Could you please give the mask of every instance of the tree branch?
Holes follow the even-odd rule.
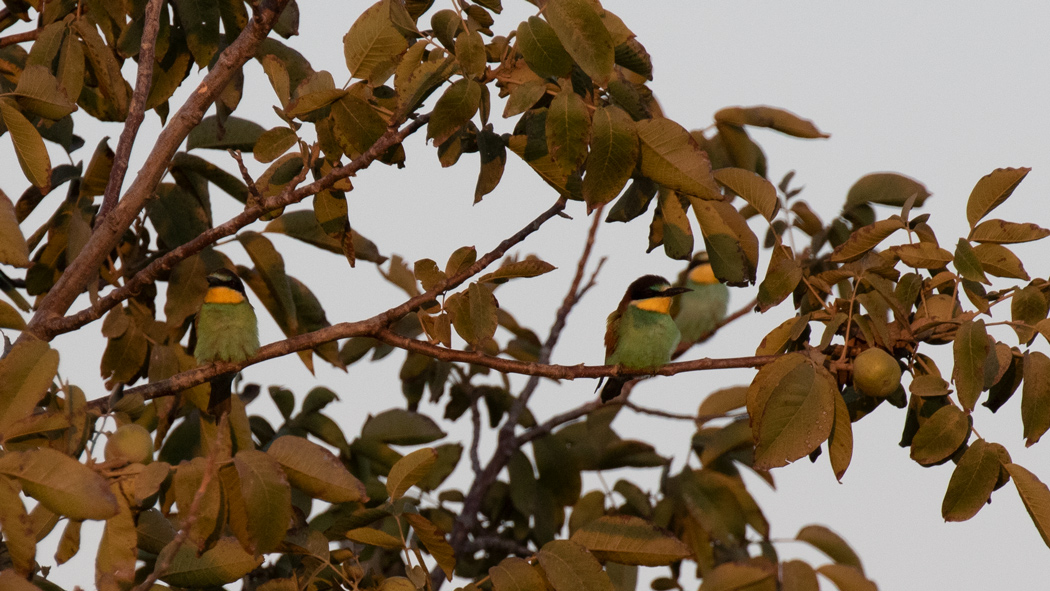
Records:
[[[206,111],[245,62],[254,55],[259,45],[268,33],[289,0],[273,0],[263,3],[254,12],[252,19],[228,48],[220,55],[215,64],[183,105],[161,132],[153,149],[123,198],[96,228],[79,255],[63,273],[44,299],[18,340],[33,337],[49,340],[55,335],[44,327],[48,320],[65,313],[91,280],[103,262],[118,243],[124,232],[137,217],[165,173],[170,160],[189,133],[202,119]]]
[[[399,130],[390,129],[368,150],[345,166],[333,170],[323,179],[297,189],[294,183],[290,183],[277,195],[247,207],[241,213],[222,224],[204,232],[196,238],[170,251],[157,259],[138,273],[121,287],[109,292],[91,307],[69,316],[53,319],[43,324],[43,328],[49,336],[69,332],[102,317],[106,312],[130,297],[171,269],[179,262],[223,238],[234,234],[240,229],[255,221],[268,211],[297,202],[313,194],[303,189],[319,184],[330,176],[329,186],[337,180],[353,174],[367,167],[377,158],[391,147],[399,143],[423,126],[429,120],[426,115]]]
[[[138,394],[147,400],[177,392],[201,384],[222,373],[241,370],[245,367],[270,359],[313,348],[323,343],[356,336],[375,337],[395,321],[423,305],[434,300],[442,293],[458,286],[500,258],[511,248],[539,229],[544,223],[559,214],[567,203],[566,197],[560,197],[556,203],[516,233],[502,242],[461,272],[439,283],[430,290],[403,303],[365,320],[340,323],[264,346],[252,358],[238,363],[216,362],[177,374],[168,379],[126,389],[125,395]],[[91,407],[108,411],[107,397],[91,401]],[[447,351],[455,350],[438,348]]]
[[[145,7],[144,26],[138,58],[138,66],[135,90],[132,95],[127,118],[118,143],[102,202],[95,221],[96,227],[116,204],[124,181],[135,139],[144,117],[145,105],[150,90],[155,61],[156,39],[159,28],[161,0],[150,0]]]
[[[28,41],[33,41],[37,39],[40,33],[41,29],[35,29],[28,31],[14,34],[2,37],[0,37],[0,48]]]

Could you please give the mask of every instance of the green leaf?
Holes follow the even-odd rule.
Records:
[[[25,321],[16,309],[6,302],[0,301],[0,329],[6,328],[20,331],[24,329],[26,325]],[[3,418],[0,414],[0,424],[3,424]]]
[[[127,116],[131,92],[129,85],[122,76],[120,64],[111,48],[107,46],[90,19],[74,19],[69,28],[83,40],[86,56],[96,79],[98,89],[106,101],[105,110],[98,114],[105,120],[123,122]],[[90,87],[85,86],[77,102],[83,107],[83,95]]]
[[[765,277],[759,286],[758,299],[760,310],[763,312],[778,304],[791,295],[801,280],[802,276],[802,270],[798,261],[791,254],[786,254],[782,248],[775,248],[770,260]]]
[[[591,122],[587,106],[579,95],[574,92],[570,86],[559,92],[551,102],[546,119],[546,138],[549,154],[567,174],[576,172],[587,157],[587,146],[589,142]]]
[[[858,259],[870,251],[896,231],[904,228],[903,222],[895,217],[890,219],[880,220],[868,225],[862,226],[852,233],[847,240],[836,248],[830,257],[832,262],[848,262]]]
[[[810,565],[800,560],[791,560],[780,564],[782,591],[819,591],[819,584],[816,573]]]
[[[1034,327],[1041,321],[1045,319],[1050,311],[1050,303],[1039,287],[1035,285],[1030,285],[1014,293],[1011,302],[1011,317],[1014,322],[1011,326],[1017,334],[1020,342],[1025,343],[1031,342],[1035,335]]]
[[[996,485],[1002,465],[996,448],[999,444],[991,444],[982,439],[977,439],[964,452],[950,479],[941,508],[943,518],[947,521],[964,521],[973,517],[987,502]]]
[[[722,109],[715,114],[715,122],[741,127],[746,125],[770,128],[791,136],[809,139],[831,137],[819,130],[812,121],[802,118],[786,110],[765,106],[755,107],[731,107]]]
[[[464,445],[457,443],[450,443],[437,446],[435,450],[437,454],[437,461],[422,478],[416,482],[415,486],[421,490],[428,492],[436,490],[454,471],[462,455]]]
[[[824,553],[836,563],[853,567],[863,574],[863,568],[860,558],[843,538],[828,528],[820,525],[807,525],[798,532],[795,539],[805,542]]]
[[[173,183],[160,183],[155,190],[156,196],[147,203],[146,212],[158,235],[158,241],[164,249],[173,249],[194,239],[210,227],[210,216],[199,198]]]
[[[398,109],[400,113],[409,113],[413,111],[439,86],[447,80],[454,70],[455,60],[452,56],[447,56],[443,61],[426,61],[412,65],[406,58],[402,60],[401,66],[410,67],[402,73],[401,67],[398,68],[395,86],[398,96]]]
[[[198,67],[202,68],[210,63],[214,54],[218,51],[220,38],[219,17],[219,10],[217,2],[206,0],[174,0],[176,10],[186,35],[186,43]]]
[[[713,173],[715,180],[721,185],[738,195],[757,210],[766,220],[771,222],[777,214],[780,206],[775,187],[767,180],[751,171],[738,168],[722,168]]]
[[[1029,351],[1025,356],[1023,366],[1023,381],[1021,411],[1021,416],[1024,430],[1023,435],[1026,439],[1026,447],[1030,447],[1037,442],[1050,427],[1050,359],[1045,354],[1035,351]]]
[[[985,383],[986,366],[991,362],[997,364],[994,350],[990,350],[986,328],[983,319],[964,323],[959,328],[953,346],[955,367],[954,379],[960,403],[967,412],[972,411]]]
[[[758,469],[768,469],[785,465],[809,454],[830,436],[835,414],[834,397],[839,394],[835,379],[823,368],[802,354],[789,354],[760,369],[748,391],[748,410],[752,420],[752,428],[756,445],[754,466]]]
[[[173,157],[171,168],[173,172],[178,171],[189,173],[202,177],[241,203],[246,203],[249,193],[247,187],[242,179],[229,173],[203,158],[183,152],[179,152]]]
[[[477,112],[480,105],[481,93],[481,86],[475,80],[461,79],[449,86],[436,103],[427,127],[427,139],[433,139],[436,146],[442,144],[463,127]]]
[[[168,326],[173,328],[182,327],[186,320],[196,314],[203,302],[208,286],[206,277],[210,268],[218,267],[218,261],[212,260],[210,265],[208,259],[216,259],[214,251],[205,251],[200,254],[192,255],[177,263],[169,275],[164,311]]]
[[[15,570],[24,577],[28,575],[34,571],[34,560],[36,552],[36,541],[29,516],[19,494],[19,490],[12,481],[0,475],[0,528],[4,533],[4,542],[11,562]]]
[[[640,151],[640,145],[633,120],[621,109],[615,106],[597,108],[592,117],[592,134],[590,150],[586,163],[586,174],[583,180],[582,193],[589,209],[612,200],[623,188],[635,169]]]
[[[536,555],[547,579],[556,591],[613,591],[612,583],[596,558],[581,545],[569,540],[555,540],[545,544]]]
[[[758,260],[758,240],[741,214],[729,202],[691,198],[692,208],[702,230],[706,248],[714,273],[719,280],[730,285],[741,286],[755,282]]]
[[[920,464],[926,466],[935,464],[951,456],[967,439],[970,428],[968,416],[957,407],[949,405],[939,409],[919,427],[912,440],[911,447],[911,458]]]
[[[413,529],[417,537],[434,559],[445,574],[448,581],[452,580],[456,562],[455,552],[446,539],[445,534],[426,518],[416,513],[405,513],[404,517]]]
[[[720,200],[721,196],[711,172],[711,166],[706,154],[687,131],[674,121],[662,118],[654,118],[637,122],[636,127],[641,144],[640,157],[640,171],[647,177],[668,188],[690,195],[711,200]]]
[[[252,152],[256,143],[265,130],[262,126],[252,121],[231,116],[221,124],[216,116],[208,116],[203,119],[200,124],[193,128],[188,135],[187,149],[211,149],[226,150],[231,149],[246,152]]]
[[[282,155],[298,143],[298,138],[294,131],[287,127],[276,127],[262,133],[258,138],[253,148],[253,154],[256,160],[260,162],[267,163],[271,162]]]
[[[359,543],[375,546],[391,550],[398,550],[403,549],[404,545],[401,539],[385,532],[381,530],[367,527],[355,528],[345,533],[346,539]]]
[[[384,119],[366,102],[360,98],[353,95],[348,95],[331,105],[331,116],[333,124],[333,130],[340,147],[351,158],[356,158],[366,151],[385,133],[387,125]]]
[[[759,589],[757,585],[774,577],[773,572],[754,566],[729,562],[719,565],[704,575],[699,591],[742,591],[746,589]]]
[[[281,233],[317,247],[338,254],[344,254],[340,242],[330,237],[323,232],[317,220],[314,212],[306,210],[300,210],[286,213],[267,224],[264,231],[268,232]],[[366,260],[380,265],[388,259],[379,253],[377,246],[370,240],[351,230],[353,244],[356,256],[360,260]]]
[[[1050,547],[1050,489],[1033,474],[1018,464],[1008,463],[1005,467],[1012,479],[1023,503],[1045,544]]]
[[[687,545],[670,533],[638,517],[626,515],[603,516],[579,529],[572,535],[571,540],[583,546],[602,562],[611,561],[626,565],[655,566],[669,565],[690,556],[692,552]]]
[[[455,44],[455,55],[462,71],[466,77],[474,79],[484,74],[486,67],[486,54],[484,41],[479,32],[475,31],[465,31],[456,37]]]
[[[572,58],[562,45],[553,27],[546,21],[537,16],[530,16],[528,20],[519,24],[516,37],[519,50],[531,70],[541,78],[562,78],[568,76],[573,64]]]
[[[508,262],[504,264],[495,271],[484,275],[478,279],[478,283],[488,283],[501,284],[513,278],[525,278],[534,277],[548,273],[556,269],[553,265],[544,261],[533,258],[528,258],[524,260]]]
[[[943,267],[953,260],[952,253],[930,242],[918,242],[912,244],[908,244],[892,247],[892,249],[906,265],[916,268],[938,269]]]
[[[31,415],[36,405],[46,394],[57,372],[59,357],[58,352],[50,348],[47,342],[30,337],[17,342],[9,352],[0,361],[0,441],[5,432],[15,423]]]
[[[834,399],[835,405],[835,415],[831,433],[828,442],[828,446],[831,465],[836,478],[841,482],[843,476],[851,462],[853,449],[853,437],[851,419],[849,409],[845,401],[841,395],[836,395]]]
[[[965,238],[960,238],[955,251],[953,262],[960,275],[964,278],[968,280],[990,285],[991,283],[985,274],[980,260],[974,249]]]
[[[995,219],[991,219],[980,223],[971,231],[969,239],[975,242],[1001,244],[1021,243],[1038,240],[1050,235],[1050,231],[1032,223],[1018,223]]]
[[[24,268],[29,267],[29,250],[24,237],[19,226],[19,220],[13,204],[5,193],[0,192],[0,264],[4,264]]]
[[[817,571],[822,575],[828,578],[838,587],[840,591],[877,591],[877,586],[869,580],[857,569],[847,565],[837,564],[828,564],[818,567]]]
[[[40,591],[40,588],[26,580],[24,576],[11,569],[6,569],[0,572],[0,587],[7,591]]]
[[[22,170],[26,177],[34,186],[45,189],[50,187],[51,162],[42,138],[39,132],[33,124],[29,122],[19,110],[13,100],[6,98],[0,98],[0,115],[9,132],[17,159]]]
[[[524,559],[516,557],[507,557],[495,566],[489,568],[488,572],[494,591],[546,591],[547,588],[543,577],[537,569]]]
[[[96,583],[100,589],[124,587],[129,587],[134,580],[137,552],[137,535],[135,519],[125,496],[121,494],[119,483],[113,482],[114,497],[119,505],[119,513],[107,519],[98,546],[95,563],[96,567]]]
[[[975,185],[968,199],[966,210],[967,219],[971,228],[975,227],[980,220],[1006,200],[1030,171],[1030,168],[1000,168],[982,177]]]
[[[274,317],[280,317],[290,334],[298,334],[298,318],[290,280],[285,271],[285,267],[283,258],[270,241],[257,232],[245,231],[238,234],[237,239],[242,244],[254,263],[257,270],[269,291],[270,296],[274,299],[281,314]]]
[[[386,481],[386,489],[391,500],[398,500],[410,488],[426,476],[439,457],[437,453],[433,448],[424,448],[413,452],[398,460],[391,468]]]
[[[280,463],[291,484],[312,497],[332,503],[338,503],[367,500],[364,485],[346,470],[344,465],[328,450],[301,437],[286,435],[275,439],[265,451]]]
[[[7,95],[16,98],[20,106],[27,112],[55,121],[61,119],[76,110],[76,106],[66,95],[60,87],[58,81],[48,68],[41,65],[28,65],[23,71],[14,92]]]
[[[506,144],[502,136],[495,134],[492,130],[491,125],[487,125],[477,135],[478,150],[481,162],[480,170],[475,190],[474,202],[478,203],[483,197],[493,191],[501,180],[507,160]]]
[[[108,519],[118,512],[117,502],[106,480],[92,469],[62,453],[49,448],[40,448],[22,452],[10,452],[0,458],[0,473],[16,478],[21,482],[23,493],[36,499],[54,513],[78,520],[97,519]]]
[[[998,277],[1013,278],[1028,281],[1030,277],[1025,270],[1020,259],[1004,246],[988,243],[990,244],[979,244],[974,247],[974,252],[979,260],[985,272]]]
[[[394,59],[409,47],[405,38],[394,25],[390,17],[390,0],[381,0],[367,9],[359,16],[343,39],[345,61],[352,77],[360,79],[371,79],[384,70],[392,66]]]
[[[659,193],[659,206],[650,229],[650,240],[649,251],[662,243],[666,254],[669,258],[679,260],[688,260],[692,254],[694,242],[691,225],[687,214],[680,197],[675,191],[664,190]]]
[[[243,549],[234,537],[223,537],[209,550],[197,557],[197,550],[190,544],[181,544],[176,553],[173,542],[162,551],[159,561],[175,552],[170,564],[160,576],[161,580],[173,586],[196,588],[219,586],[236,581],[243,577],[261,564],[265,558],[261,556],[254,557]]]
[[[395,445],[415,445],[426,444],[442,438],[446,435],[431,418],[425,415],[407,410],[394,408],[368,418],[362,428],[360,438]]]
[[[547,21],[554,30],[563,47],[587,75],[597,84],[604,87],[608,81],[613,69],[615,57],[612,39],[594,4],[586,0],[549,0],[542,10]]]
[[[255,542],[255,554],[265,554],[274,550],[285,537],[292,515],[291,492],[289,482],[277,461],[270,454],[255,450],[245,449],[237,452],[234,462],[240,484],[240,491],[227,491],[228,495],[239,492],[242,496],[247,514],[247,526]]]
[[[909,177],[895,173],[873,173],[860,178],[849,190],[844,207],[844,211],[869,203],[884,205],[901,208],[912,196],[916,196],[913,206],[919,208],[930,194],[923,184]]]

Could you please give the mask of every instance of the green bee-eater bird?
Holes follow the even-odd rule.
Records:
[[[701,252],[694,256],[678,283],[692,290],[678,299],[672,309],[671,313],[681,333],[682,343],[696,343],[709,336],[726,316],[729,294],[729,288],[715,277],[706,253]]]
[[[240,362],[254,355],[260,347],[256,315],[246,296],[243,283],[231,270],[220,269],[207,276],[208,289],[196,321],[197,340],[194,355],[199,364],[215,361]],[[223,410],[228,410],[228,403],[234,372],[218,375],[212,380],[209,404],[209,412],[216,415]]]
[[[633,369],[655,369],[669,362],[672,354],[680,341],[680,332],[669,314],[673,296],[690,291],[685,287],[672,287],[665,278],[654,275],[646,275],[631,283],[617,308],[608,318],[605,338],[606,352],[605,365],[618,365]],[[611,377],[602,389],[601,400],[606,402],[618,396],[623,386],[633,377]]]

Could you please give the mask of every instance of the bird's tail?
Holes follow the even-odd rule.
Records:
[[[600,398],[603,403],[608,402],[619,396],[624,385],[633,379],[632,377],[610,377],[601,390]]]
[[[237,372],[227,372],[214,377],[210,382],[211,390],[208,407],[208,412],[218,418],[222,413],[228,413],[230,409],[230,402],[232,383]]]

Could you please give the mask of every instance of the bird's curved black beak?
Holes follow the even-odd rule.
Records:
[[[662,297],[671,297],[682,294],[688,292],[693,291],[692,289],[684,287],[671,287],[662,291],[661,294]]]

